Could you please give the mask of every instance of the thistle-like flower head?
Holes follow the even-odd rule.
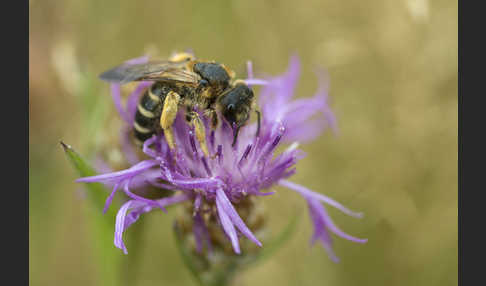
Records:
[[[337,261],[337,257],[332,253],[330,231],[341,237],[356,242],[363,243],[367,240],[353,237],[345,233],[335,226],[322,203],[335,207],[349,215],[360,218],[361,214],[353,212],[330,198],[287,180],[291,176],[296,172],[296,164],[305,154],[298,148],[300,142],[312,140],[328,127],[336,131],[335,118],[327,103],[327,91],[322,81],[319,89],[313,97],[302,99],[293,99],[294,91],[300,72],[300,65],[297,57],[292,57],[288,69],[283,75],[261,79],[254,79],[249,62],[247,85],[262,85],[258,106],[262,113],[262,120],[259,136],[256,136],[257,124],[253,123],[242,128],[235,145],[233,147],[234,129],[223,120],[220,126],[206,135],[211,157],[205,157],[192,129],[186,122],[182,113],[178,114],[173,127],[177,147],[174,152],[168,147],[163,134],[156,135],[144,142],[142,151],[147,157],[139,161],[129,143],[125,142],[125,155],[133,164],[130,168],[91,177],[79,178],[77,182],[101,182],[112,186],[113,190],[107,199],[105,210],[109,207],[116,192],[121,188],[130,199],[119,209],[116,219],[114,244],[127,253],[122,237],[124,231],[144,213],[157,209],[165,210],[167,206],[188,201],[192,202],[193,222],[193,230],[199,252],[205,243],[210,247],[207,231],[208,220],[202,219],[210,215],[217,222],[230,242],[235,253],[240,254],[240,235],[244,236],[259,246],[263,246],[237,212],[237,206],[248,197],[264,197],[275,193],[268,190],[273,186],[279,184],[299,193],[307,202],[314,227],[312,242],[320,241],[326,249],[333,260]],[[137,101],[151,82],[142,82],[127,99],[126,107],[121,104],[120,85],[112,84],[112,92],[116,107],[127,124],[124,130],[128,134],[134,119]],[[163,192],[173,192],[173,195],[159,199],[150,199],[132,192],[132,188],[141,188],[145,186],[156,186]],[[210,122],[200,113],[208,131]],[[288,144],[282,151],[277,153],[277,147],[283,144]],[[133,63],[146,61],[147,57],[129,61]]]

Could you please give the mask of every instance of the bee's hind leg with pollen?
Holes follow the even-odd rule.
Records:
[[[160,125],[164,132],[165,137],[170,149],[174,150],[176,146],[175,145],[174,132],[173,134],[172,126],[174,122],[177,115],[178,108],[180,97],[176,92],[170,91],[165,98],[161,116],[160,119]]]
[[[206,157],[209,157],[209,152],[206,141],[206,133],[205,126],[198,113],[194,111],[192,111],[187,114],[190,119],[190,124],[194,127],[195,131],[196,138],[198,141],[202,150],[202,151]]]

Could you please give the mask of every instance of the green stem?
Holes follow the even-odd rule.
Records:
[[[121,285],[121,277],[120,273],[122,265],[122,259],[123,254],[113,245],[113,240],[115,224],[116,214],[115,208],[110,208],[104,216],[102,213],[108,191],[102,184],[98,183],[85,184],[87,198],[84,209],[88,219],[87,223],[90,229],[90,238],[94,253],[97,269],[99,272],[99,281],[98,285],[117,286]],[[61,144],[69,160],[77,171],[81,177],[96,175],[95,169],[91,166],[70,146],[62,142]]]

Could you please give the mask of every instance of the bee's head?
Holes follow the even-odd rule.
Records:
[[[225,68],[221,64],[213,63],[197,62],[199,63],[194,64],[193,70],[201,76],[201,79],[199,84],[200,88],[204,90],[204,89],[211,88],[213,93],[217,94],[223,91],[229,86],[230,76]]]
[[[248,121],[254,97],[253,91],[244,83],[238,83],[227,92],[222,95],[219,100],[220,109],[223,116],[230,125],[238,128],[242,126]]]

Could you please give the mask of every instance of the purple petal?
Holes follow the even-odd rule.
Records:
[[[196,214],[195,218],[194,216],[193,231],[196,244],[196,250],[199,254],[200,253],[202,252],[203,244],[203,237],[201,228],[200,224],[203,223],[201,219],[197,219],[201,217],[200,216],[199,214]]]
[[[256,238],[240,217],[227,197],[222,189],[218,189],[216,192],[216,200],[218,207],[219,212],[219,205],[229,217],[234,225],[249,239],[253,242],[259,246],[262,246],[261,242]]]
[[[322,111],[323,114],[326,120],[328,125],[330,126],[334,133],[338,133],[337,121],[336,123],[336,118],[333,112],[330,108],[328,103],[329,95],[328,97],[329,83],[329,76],[326,70],[317,70],[316,73],[317,78],[318,76],[318,81],[319,85],[318,90],[316,94],[316,96],[322,95],[324,98],[325,104],[321,111]]]
[[[208,249],[211,250],[211,244],[208,231],[203,219],[200,213],[198,211],[194,217],[193,231],[195,238],[196,244],[196,248],[197,252],[201,253],[202,251],[204,242],[206,242]]]
[[[330,198],[326,196],[312,191],[302,186],[287,180],[279,180],[279,184],[295,191],[299,193],[305,197],[309,197],[323,202],[332,206],[340,210],[344,213],[354,217],[359,218],[363,217],[363,213],[354,212],[345,207],[339,203]]]
[[[133,193],[129,190],[129,185],[131,181],[132,180],[130,180],[125,183],[124,188],[125,194],[131,198],[137,201],[142,202],[148,205],[153,206],[159,207],[163,211],[167,213],[167,210],[161,205],[156,201],[144,198]]]
[[[148,86],[152,84],[152,82],[141,82],[128,98],[126,108],[123,108],[121,96],[121,85],[115,83],[111,84],[111,91],[115,106],[120,115],[125,122],[130,126],[133,124],[134,117],[139,96],[141,95],[141,91]],[[147,56],[131,59],[124,62],[125,65],[132,65],[144,63],[148,61],[149,57]]]
[[[153,206],[145,204],[138,201],[137,202],[138,206],[131,211],[127,217],[125,221],[125,230],[139,218],[141,214],[146,213],[153,210]],[[168,206],[186,201],[190,199],[190,197],[184,194],[185,195],[181,195],[173,196],[157,200],[155,201],[164,208]]]
[[[132,177],[143,171],[148,169],[158,164],[155,160],[144,160],[133,166],[128,169],[116,172],[105,174],[94,176],[85,177],[77,179],[76,182],[98,182],[110,180],[125,179]]]
[[[127,128],[126,126],[122,131],[120,135],[121,137],[121,147],[124,155],[128,162],[129,163],[133,165],[137,163],[139,159],[134,148],[134,144],[133,146],[132,141],[131,127]]]
[[[196,214],[198,213],[202,203],[202,196],[200,193],[196,195],[194,202],[194,213]]]
[[[281,97],[285,97],[289,100],[292,96],[293,97],[296,85],[300,75],[300,61],[297,55],[292,55],[289,62],[289,66],[286,73],[281,79],[285,82],[284,83],[281,87],[282,91],[280,95]]]
[[[241,158],[238,163],[238,166],[241,167],[243,163],[244,163],[250,152],[252,148],[252,144],[248,144],[242,156],[241,157]]]
[[[170,181],[171,183],[180,188],[185,189],[194,189],[198,188],[203,189],[209,189],[217,187],[222,183],[221,181],[214,178],[210,178],[206,179],[174,179]]]
[[[190,199],[190,196],[186,195],[187,194],[183,194],[181,195],[173,196],[156,200],[159,204],[165,207],[167,207],[167,206],[179,203],[186,201]]]
[[[129,201],[122,205],[122,206],[119,210],[116,217],[115,232],[114,241],[114,245],[118,248],[123,250],[124,254],[128,254],[126,247],[123,241],[123,234],[125,227],[124,228],[125,223],[125,219],[127,214],[127,212],[131,205],[135,201]]]
[[[296,125],[305,121],[313,115],[322,110],[327,106],[326,102],[325,95],[321,94],[316,94],[314,97],[302,99],[294,100],[288,103],[285,109],[284,116],[284,121],[287,125],[292,126]],[[292,124],[293,122],[297,122],[293,125]]]
[[[335,225],[323,206],[318,201],[322,201],[331,205],[339,209],[349,215],[361,218],[362,214],[353,212],[331,199],[323,195],[311,191],[304,187],[286,180],[280,180],[278,183],[301,194],[306,200],[309,207],[309,211],[314,227],[314,233],[312,238],[312,242],[319,240],[327,251],[332,260],[337,263],[338,259],[332,250],[332,242],[328,232],[328,229],[337,235],[343,238],[354,242],[361,243],[367,242],[367,239],[360,239],[352,236],[342,231]]]
[[[148,182],[152,181],[159,180],[160,176],[160,170],[158,170],[154,168],[150,168],[150,169],[144,171],[134,176],[126,178],[127,179],[131,180],[130,185],[131,188],[136,189],[143,189],[147,188],[150,183]]]
[[[158,188],[168,190],[176,191],[177,189],[176,187],[170,184],[167,184],[151,180],[147,180],[146,182],[151,185]]]
[[[120,115],[125,122],[130,123],[130,119],[128,115],[124,109],[122,104],[121,93],[121,85],[116,83],[113,83],[109,86],[111,86],[111,92],[114,103],[117,110]]]
[[[321,118],[318,119],[308,120],[302,124],[297,127],[299,128],[289,127],[283,139],[283,142],[287,143],[300,142],[302,143],[309,142],[315,139],[320,136],[323,131],[328,127],[327,123]]]
[[[201,156],[201,160],[202,162],[207,175],[210,177],[212,177],[213,176],[206,159],[205,156]]]
[[[121,182],[117,182],[114,186],[112,191],[110,195],[108,197],[105,203],[104,209],[103,210],[103,214],[105,214],[110,206],[116,192]]]
[[[130,200],[123,205],[119,210],[116,217],[114,243],[117,248],[122,249],[125,254],[128,253],[125,245],[123,241],[123,234],[126,229],[132,224],[137,221],[141,214],[151,211],[152,207],[143,202],[138,201],[134,200]],[[160,206],[166,207],[170,205],[182,202],[191,198],[184,194],[185,195],[174,196],[157,200],[156,201]],[[128,209],[135,209],[128,213],[127,215]]]
[[[125,230],[139,218],[141,214],[146,213],[153,210],[153,207],[142,202],[136,201],[137,205],[138,204],[136,208],[132,206],[133,210],[130,212],[125,221]],[[183,202],[189,200],[190,198],[188,195],[184,194],[182,195],[178,195],[160,199],[155,201],[159,204],[159,205],[165,208],[171,205]]]
[[[268,85],[269,83],[269,81],[261,79],[247,79],[243,81],[245,82],[245,83],[250,86],[255,85]]]
[[[312,138],[319,135],[326,127],[330,126],[336,131],[335,117],[326,102],[327,94],[321,91],[313,97],[304,99],[300,99],[288,102],[286,107],[281,108],[276,114],[276,118],[282,120],[284,127],[291,132],[286,135],[285,141],[292,141],[296,140],[301,142],[306,140],[304,137]],[[321,114],[320,121],[314,121],[314,125],[312,128],[304,128],[311,126],[313,123],[308,121],[312,116]]]
[[[311,218],[313,224],[313,228],[314,232],[311,239],[311,244],[314,244],[318,239],[326,250],[329,256],[334,262],[338,262],[339,258],[335,254],[332,248],[332,239],[329,234],[326,227],[326,221],[321,214],[322,207],[319,202],[311,199],[306,199],[308,206],[309,214]]]
[[[219,200],[216,200],[216,204],[220,221],[224,231],[229,238],[232,244],[235,253],[239,254],[241,253],[239,245],[239,243],[236,231],[233,224],[228,216],[225,211]]]
[[[300,62],[297,56],[293,55],[289,62],[289,66],[286,73],[281,76],[272,78],[266,85],[262,91],[259,104],[262,108],[264,112],[265,117],[271,118],[275,118],[274,113],[279,110],[293,97],[295,88],[300,74]]]
[[[149,58],[150,57],[145,55],[140,57],[131,59],[124,62],[124,64],[131,65],[142,64],[148,62]]]
[[[94,166],[95,170],[99,173],[106,173],[114,171],[112,169],[104,159],[99,155],[97,155],[94,161]]]
[[[277,192],[273,191],[265,192],[261,191],[258,191],[254,192],[247,192],[249,193],[256,196],[266,196],[273,195]]]
[[[149,156],[156,159],[157,155],[156,151],[153,150],[149,147],[156,142],[157,138],[156,136],[152,136],[152,137],[146,140],[145,141],[143,144],[142,151]]]
[[[271,79],[260,95],[260,106],[263,112],[264,125],[272,124],[281,121],[290,132],[285,137],[284,141],[297,141],[301,142],[311,140],[317,136],[328,126],[332,128],[335,133],[337,132],[336,118],[327,103],[327,88],[328,84],[322,71],[317,74],[319,79],[319,87],[315,96],[311,98],[301,99],[291,101],[300,71],[300,64],[296,56],[291,58],[287,72],[282,76]],[[325,122],[315,122],[311,127],[307,121],[312,115],[322,113]],[[304,126],[308,128],[301,128]]]
[[[318,214],[325,223],[326,228],[327,228],[337,235],[343,238],[354,242],[361,243],[366,243],[368,239],[363,239],[357,238],[346,233],[341,230],[335,225],[323,206],[316,201],[314,201],[313,204],[315,209],[318,213]],[[311,198],[308,200],[312,200]]]
[[[253,79],[253,66],[252,61],[247,61],[247,75],[248,79]]]

